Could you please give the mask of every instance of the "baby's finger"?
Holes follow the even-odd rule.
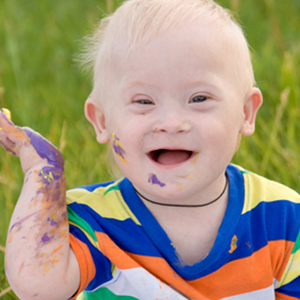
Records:
[[[0,144],[7,152],[16,156],[18,156],[18,151],[21,145],[25,143],[25,142],[29,140],[26,134],[21,128],[16,126],[11,122],[11,118],[10,113],[7,109],[1,109],[0,112]]]
[[[1,112],[4,113],[8,120],[11,121],[11,114],[9,110],[5,108],[3,108],[2,107]]]

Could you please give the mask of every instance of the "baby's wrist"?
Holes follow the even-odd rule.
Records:
[[[28,136],[30,144],[31,144],[41,159],[45,160],[47,161],[47,165],[52,166],[55,168],[59,170],[63,170],[64,168],[64,160],[62,155],[60,151],[52,144],[38,133],[30,129],[31,128],[24,127],[23,129],[27,136]]]

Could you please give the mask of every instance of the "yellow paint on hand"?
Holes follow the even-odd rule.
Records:
[[[4,108],[2,108],[2,112],[5,114],[9,121],[11,121],[11,113],[8,109]]]
[[[234,235],[231,241],[231,250],[230,248],[229,253],[233,253],[237,248],[237,243],[238,239],[236,235]]]
[[[41,170],[41,174],[44,178],[45,179],[49,182],[53,181],[54,180],[52,172],[49,172],[49,174],[47,174],[42,171]]]

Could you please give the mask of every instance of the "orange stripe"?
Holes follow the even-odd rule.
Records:
[[[206,277],[190,282],[196,289],[201,289],[205,295],[206,295],[212,300],[218,299],[251,292],[267,288],[273,285],[273,277],[269,249],[267,246],[255,252],[252,256],[240,259],[230,262],[215,272],[206,276]]]
[[[103,233],[99,232],[95,232],[101,252],[114,264],[120,269],[129,269],[139,267],[139,265],[133,260],[132,260],[126,252],[118,247],[110,238],[109,236]]]
[[[278,292],[275,292],[276,300],[299,300],[299,298],[292,297]]]
[[[269,244],[273,269],[274,279],[275,277],[277,281],[280,281],[287,264],[292,251],[295,243],[293,242],[282,240],[277,240],[279,241],[275,241],[269,242]]]
[[[79,289],[78,289],[77,293],[72,298],[76,298],[80,292],[84,290],[95,276],[96,272],[94,263],[88,247],[85,243],[82,242],[71,234],[70,235],[70,244],[76,256],[79,263],[81,276]]]

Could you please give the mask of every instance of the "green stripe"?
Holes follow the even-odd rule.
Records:
[[[82,293],[84,297],[80,296],[76,299],[79,300],[98,300],[102,299],[109,300],[137,300],[139,299],[131,296],[122,296],[116,295],[113,293],[107,288],[104,287],[92,292],[87,292],[85,291]]]
[[[113,190],[120,190],[118,185],[114,185],[112,186],[105,191],[104,195],[105,195],[109,192]]]
[[[94,240],[95,241],[97,242],[97,239],[95,234],[91,226],[82,218],[77,214],[75,212],[68,204],[67,209],[68,213],[68,217],[69,221],[76,224],[81,228],[87,232]]]
[[[293,249],[292,254],[295,254],[299,249],[300,251],[300,230],[299,233],[295,242],[294,248]]]

